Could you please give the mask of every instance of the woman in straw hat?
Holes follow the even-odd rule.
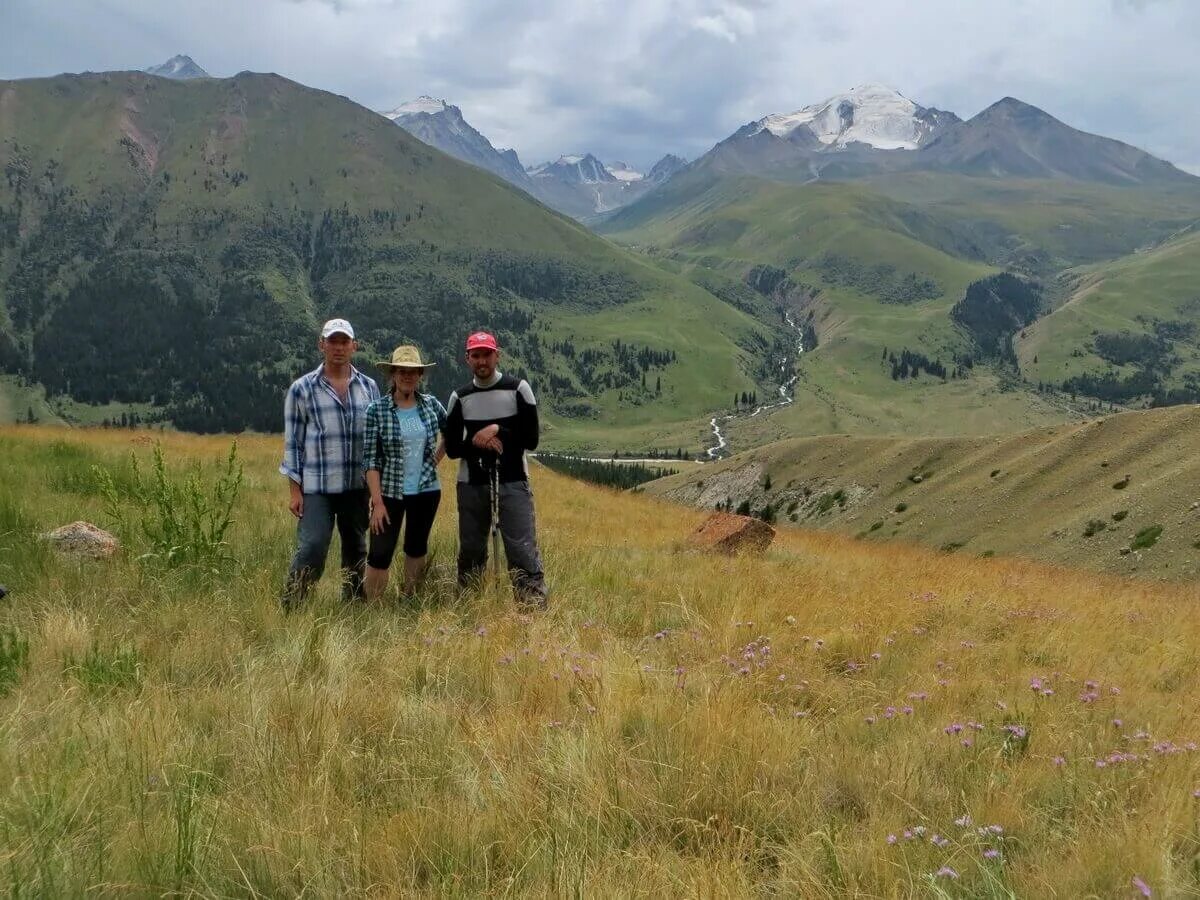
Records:
[[[418,391],[422,375],[433,363],[424,362],[416,346],[397,346],[390,359],[377,363],[387,374],[390,389],[366,409],[364,462],[371,503],[370,526],[371,533],[364,587],[368,600],[380,597],[387,588],[388,573],[405,517],[407,521],[403,539],[404,562],[403,593],[412,594],[424,573],[429,535],[440,501],[440,487],[436,467],[446,453],[440,437],[446,422],[446,410],[434,396]]]

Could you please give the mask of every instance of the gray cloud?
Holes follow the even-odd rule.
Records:
[[[499,146],[514,146],[527,163],[582,149],[645,166],[667,151],[694,157],[747,121],[774,111],[788,111],[866,81],[888,83],[919,102],[970,116],[1006,94],[1034,103],[1076,127],[1125,140],[1189,168],[1200,169],[1200,76],[1192,60],[1200,53],[1200,4],[1189,0],[1012,0],[1004,4],[977,4],[951,0],[879,0],[849,4],[835,0],[645,0],[637,5],[601,0],[552,5],[533,0],[259,0],[211,0],[182,4],[135,0],[4,0],[0,5],[0,78],[30,77],[66,71],[139,68],[186,51],[216,75],[246,70],[271,71],[348,96],[373,109],[388,108],[424,92],[447,98]]]

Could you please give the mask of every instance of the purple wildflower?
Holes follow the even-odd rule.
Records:
[[[896,834],[888,834],[886,840],[889,845],[894,845],[898,840]]]
[[[964,815],[955,820],[955,824],[961,827],[970,827],[972,823],[971,818],[969,814],[964,814]]]
[[[1136,875],[1133,875],[1132,882],[1133,887],[1137,889],[1142,896],[1148,898],[1152,896],[1151,890],[1147,883],[1143,879]]]
[[[1065,765],[1066,761],[1065,757],[1058,755],[1053,758],[1053,764],[1057,767],[1061,767]]]
[[[1000,851],[994,848],[990,848],[983,851],[983,857],[986,859],[997,859],[1000,855]]]
[[[957,872],[952,868],[948,866],[942,866],[936,873],[936,877],[946,877],[952,879],[956,879],[959,877]]]

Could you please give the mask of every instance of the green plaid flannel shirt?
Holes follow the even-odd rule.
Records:
[[[392,397],[390,393],[382,395],[367,407],[365,424],[364,469],[380,471],[382,495],[397,498],[403,497],[405,481],[403,441]],[[418,393],[416,408],[426,431],[426,438],[419,489],[423,491],[436,487],[438,480],[434,459],[438,438],[445,425],[447,413],[443,405],[432,395]]]

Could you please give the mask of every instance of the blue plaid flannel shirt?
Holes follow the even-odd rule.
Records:
[[[352,367],[347,403],[343,404],[324,374],[323,365],[295,380],[286,394],[284,408],[284,454],[279,473],[300,484],[304,493],[339,493],[364,487],[362,459],[366,409],[380,394],[373,380]]]
[[[381,493],[386,497],[399,498],[404,496],[404,456],[403,439],[392,396],[386,393],[371,403],[366,412],[366,423],[364,469],[380,471]],[[444,430],[447,413],[441,402],[431,395],[418,393],[416,409],[427,432],[418,491],[423,492],[439,486],[434,458],[439,434]]]

